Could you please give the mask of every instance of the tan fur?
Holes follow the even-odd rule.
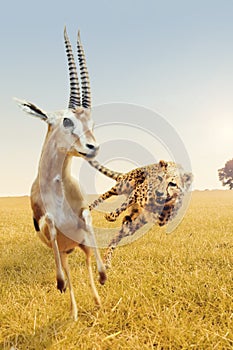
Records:
[[[67,262],[65,257],[67,253],[79,245],[87,256],[87,264],[93,293],[95,301],[99,304],[100,299],[94,284],[90,262],[91,247],[93,247],[95,254],[100,275],[100,282],[103,284],[106,278],[104,268],[98,251],[96,245],[93,232],[91,226],[83,215],[84,211],[88,211],[88,207],[86,202],[81,193],[78,183],[70,174],[71,161],[73,156],[79,156],[79,150],[84,148],[77,136],[70,149],[63,134],[63,129],[61,125],[62,118],[58,118],[55,125],[49,127],[47,136],[44,145],[40,161],[38,175],[32,187],[31,194],[31,202],[34,218],[38,223],[40,228],[39,236],[54,252],[58,287],[62,293],[66,287],[65,277],[62,271],[65,271],[70,289],[73,318],[77,319],[77,308],[73,293],[71,281],[69,281],[69,275]],[[91,129],[85,136],[85,143],[94,143],[94,138]],[[80,120],[79,115],[76,110],[75,117]],[[51,233],[54,229],[54,238]]]
[[[93,125],[90,114],[90,110],[79,107],[75,110],[69,109],[62,112],[49,113],[46,120],[45,112],[41,113],[37,107],[29,103],[18,101],[23,109],[32,114],[35,110],[39,118],[42,114],[44,120],[48,123],[48,130],[41,155],[37,177],[32,186],[31,193],[31,204],[33,215],[34,223],[40,238],[48,247],[52,248],[55,260],[57,284],[58,289],[63,293],[66,289],[67,282],[70,293],[72,311],[72,315],[75,320],[77,319],[77,307],[75,299],[68,265],[67,256],[75,247],[79,246],[85,253],[90,282],[95,302],[100,306],[100,298],[96,289],[93,277],[90,258],[92,249],[94,251],[99,273],[99,280],[102,285],[106,279],[105,269],[98,251],[92,226],[91,217],[87,204],[81,193],[78,182],[71,175],[71,164],[73,156],[86,158],[95,156],[99,148],[95,140],[92,129]],[[71,127],[64,127],[64,119],[72,121]]]
[[[70,84],[70,95],[68,108],[62,111],[47,113],[30,102],[15,99],[19,106],[28,113],[48,123],[48,129],[40,159],[37,177],[32,186],[31,193],[31,205],[33,212],[33,219],[35,228],[40,238],[48,247],[52,248],[55,260],[57,287],[63,293],[66,289],[66,278],[69,287],[71,303],[72,318],[77,319],[77,307],[71,280],[71,276],[66,256],[78,245],[85,253],[90,282],[95,302],[100,306],[100,299],[94,282],[90,258],[92,249],[96,259],[100,283],[104,284],[106,277],[105,269],[96,245],[94,232],[92,226],[91,215],[85,200],[81,194],[78,182],[71,175],[71,165],[72,157],[94,158],[99,148],[93,134],[93,122],[91,116],[91,98],[89,77],[86,64],[86,60],[79,33],[77,40],[78,60],[81,72],[81,91],[75,62],[71,45],[65,27],[64,34],[65,47],[68,61]]]

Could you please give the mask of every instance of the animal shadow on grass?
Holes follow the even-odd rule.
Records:
[[[0,344],[0,349],[3,350],[40,350],[49,349],[52,347],[63,343],[69,335],[73,333],[75,328],[75,332],[77,339],[73,339],[73,342],[79,341],[79,334],[82,340],[82,335],[77,332],[77,323],[73,321],[71,317],[66,318],[68,319],[60,320],[51,320],[50,322],[46,323],[40,327],[38,327],[30,333],[24,332],[12,334],[5,338]],[[86,312],[79,312],[79,319],[82,322],[87,323],[87,327],[92,325],[93,321],[93,317],[90,316],[89,313],[93,313],[93,309],[91,312],[90,310]]]
[[[77,327],[77,323],[73,322],[74,321],[70,318],[63,321],[59,320],[57,321],[52,321],[36,329],[30,333],[24,332],[12,334],[0,343],[0,350],[23,350],[25,349],[30,350],[40,350],[49,349],[54,346],[54,348],[58,344],[63,342],[66,338],[67,334],[68,334],[72,331],[74,327]]]

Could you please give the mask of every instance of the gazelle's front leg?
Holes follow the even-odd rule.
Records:
[[[64,273],[62,268],[62,264],[57,242],[57,233],[53,217],[50,213],[46,213],[43,219],[44,220],[40,220],[40,229],[42,232],[46,229],[46,225],[47,226],[49,233],[52,247],[54,254],[56,269],[57,288],[61,291],[59,292],[64,292],[66,289],[66,285]]]

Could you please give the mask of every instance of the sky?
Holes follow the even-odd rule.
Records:
[[[1,111],[0,145],[1,151],[1,169],[0,196],[26,195],[30,193],[30,187],[36,175],[40,153],[46,132],[46,124],[21,112],[13,100],[14,96],[33,102],[43,109],[49,111],[67,108],[69,92],[67,67],[63,39],[63,31],[65,24],[74,49],[76,41],[77,29],[81,30],[82,41],[85,49],[91,81],[93,106],[99,106],[116,103],[136,105],[161,116],[172,128],[176,137],[182,141],[190,160],[194,179],[193,188],[199,190],[222,188],[217,172],[233,155],[233,0],[158,0],[78,1],[27,1],[23,0],[19,2],[6,1],[0,12],[1,63],[0,67]],[[148,147],[149,138],[144,135],[135,141],[139,147]],[[145,129],[151,130],[146,114],[141,119]],[[98,142],[105,144],[104,132],[98,134]],[[136,154],[132,164],[140,164]],[[121,157],[115,154],[111,158],[116,160]],[[113,165],[117,170],[117,160]]]

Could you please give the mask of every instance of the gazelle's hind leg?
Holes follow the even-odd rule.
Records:
[[[66,288],[66,285],[64,273],[62,268],[62,264],[57,242],[57,233],[52,214],[46,213],[43,219],[44,220],[40,220],[40,229],[42,232],[46,229],[46,225],[47,226],[49,233],[52,247],[54,255],[55,260],[56,270],[57,287],[60,291],[61,292],[65,292]]]
[[[71,302],[71,314],[75,322],[77,319],[78,315],[78,311],[73,289],[71,277],[68,262],[68,257],[66,252],[61,252],[61,262],[64,270],[66,274],[69,290]]]

